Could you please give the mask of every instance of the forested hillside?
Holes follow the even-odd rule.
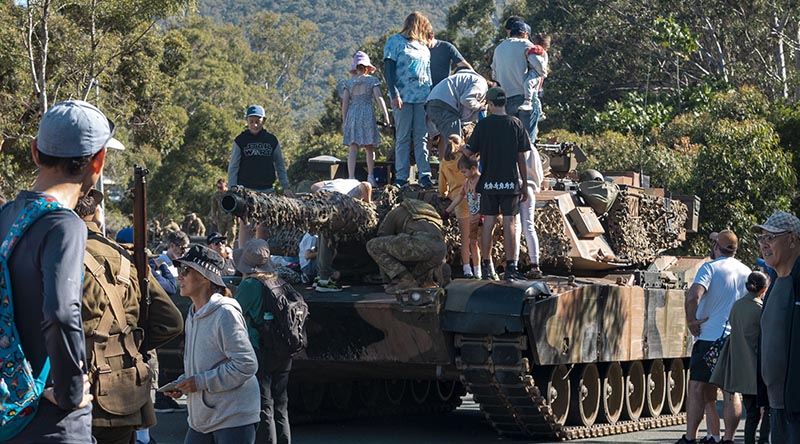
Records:
[[[764,2],[731,2],[720,0],[684,0],[665,2],[570,0],[420,0],[308,1],[176,0],[32,0],[24,2],[0,0],[0,195],[10,197],[29,185],[34,169],[29,147],[42,114],[53,102],[80,97],[95,104],[117,123],[117,136],[129,149],[109,155],[105,174],[125,189],[135,162],[151,169],[149,215],[179,218],[188,211],[206,215],[215,179],[225,175],[233,137],[244,128],[243,112],[250,103],[262,103],[268,112],[265,127],[280,139],[293,185],[315,177],[307,169],[307,158],[320,154],[348,156],[341,137],[341,102],[334,83],[345,79],[353,50],[365,49],[381,72],[383,42],[415,8],[430,16],[438,35],[444,34],[484,76],[489,74],[485,51],[504,37],[497,25],[513,14],[522,16],[535,32],[549,32],[553,38],[550,75],[545,82],[543,108],[548,117],[541,125],[540,138],[580,142],[591,159],[580,168],[639,171],[651,176],[651,183],[676,194],[695,194],[702,198],[700,235],[690,240],[690,252],[701,253],[708,248],[704,235],[728,227],[741,234],[776,209],[800,210],[797,182],[800,161],[800,4],[795,0]],[[754,237],[741,235],[740,256],[750,260],[758,253]],[[109,205],[110,226],[123,220],[131,202]],[[390,152],[395,140],[387,133],[378,149],[381,159]]]
[[[314,75],[309,81],[316,87],[324,85],[329,75],[338,80],[345,79],[354,53],[365,39],[382,35],[391,30],[400,28],[405,17],[412,11],[419,10],[428,16],[437,31],[443,31],[449,7],[457,3],[457,0],[295,0],[288,1],[271,0],[198,0],[199,13],[220,23],[229,23],[246,25],[257,12],[266,11],[283,14],[292,14],[303,20],[309,20],[318,26],[318,47],[306,49],[316,54],[313,63]],[[304,115],[313,115],[322,110],[321,102],[326,94],[322,94],[309,104]]]

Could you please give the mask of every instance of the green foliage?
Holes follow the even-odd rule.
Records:
[[[687,60],[689,55],[699,50],[699,46],[695,37],[692,33],[687,25],[676,22],[673,16],[669,15],[668,17],[657,17],[654,22],[653,31],[653,40],[662,47],[670,49],[677,55],[682,57]]]
[[[227,162],[230,149],[219,142],[224,140],[228,145],[242,129],[227,113],[210,103],[201,103],[190,120],[186,129],[185,142],[181,149],[170,152],[152,177],[148,194],[150,214],[174,217],[190,212],[207,214],[216,179],[227,176]]]
[[[664,126],[672,116],[673,112],[672,107],[662,101],[654,100],[648,103],[644,94],[628,93],[622,101],[609,101],[602,112],[591,110],[584,116],[584,127],[592,132],[606,131],[610,130],[628,134],[641,135]]]
[[[739,122],[731,119],[718,119],[708,130],[708,145],[699,150],[691,189],[703,198],[700,215],[702,233],[729,228],[740,235],[739,257],[748,262],[753,262],[758,255],[758,247],[753,237],[746,234],[752,225],[764,220],[775,210],[789,208],[790,199],[797,183],[795,172],[791,168],[791,155],[782,151],[777,145],[778,139],[771,125],[761,118]]]

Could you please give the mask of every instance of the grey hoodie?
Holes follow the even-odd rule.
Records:
[[[258,383],[255,376],[258,366],[256,356],[250,343],[241,309],[237,301],[215,293],[206,305],[196,312],[193,305],[188,313],[185,325],[185,341],[184,374],[179,379],[195,376],[197,391],[188,395],[188,423],[191,428],[202,433],[210,433],[217,430],[258,423],[260,419],[260,395]]]

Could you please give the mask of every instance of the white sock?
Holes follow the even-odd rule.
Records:
[[[136,440],[143,443],[147,444],[150,442],[150,438],[149,429],[145,429],[143,430],[137,430],[136,433]]]
[[[721,436],[719,435],[708,435],[711,436],[714,440],[716,442],[720,442],[721,440]]]
[[[473,266],[473,272],[474,276],[478,276],[481,277],[482,275],[482,268],[480,264]]]
[[[472,270],[469,264],[464,264],[463,267],[463,273],[464,275],[468,275],[472,274]]]
[[[496,274],[495,268],[493,262],[490,262],[489,267],[489,274],[493,276],[494,275]]]

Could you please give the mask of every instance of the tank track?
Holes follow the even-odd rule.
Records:
[[[640,418],[636,420],[622,420],[612,424],[596,424],[589,426],[565,426],[559,423],[556,418],[532,375],[530,362],[526,355],[528,338],[524,335],[492,336],[459,334],[455,336],[456,362],[463,385],[470,391],[486,418],[499,433],[510,438],[565,440],[605,436],[686,423],[685,413],[664,414],[651,418]]]

